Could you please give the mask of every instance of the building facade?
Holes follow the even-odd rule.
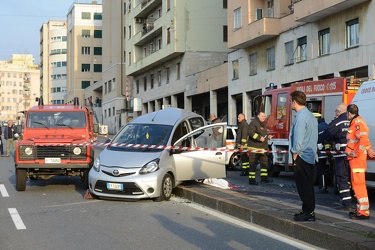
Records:
[[[255,97],[260,95],[272,82],[278,87],[289,86],[292,82],[325,79],[336,77],[353,77],[366,79],[374,77],[374,59],[372,55],[375,48],[375,38],[372,27],[375,20],[372,14],[375,9],[375,2],[366,0],[351,1],[347,0],[316,1],[298,0],[240,0],[236,1],[228,1],[228,47],[234,50],[228,54],[228,89],[229,93],[228,110],[229,122],[235,122],[238,112],[244,112],[248,118],[256,113],[253,103]]]
[[[79,98],[82,104],[89,104],[89,100],[95,100],[94,96],[85,97],[85,89],[94,84],[102,78],[102,5],[97,3],[98,2],[93,0],[91,4],[74,2],[68,11],[67,18],[67,91],[65,97],[65,103],[72,103],[75,97]]]
[[[0,61],[0,99],[1,113],[0,117],[1,121],[6,121],[10,119],[15,120],[21,120],[25,111],[37,104],[36,99],[40,93],[39,88],[40,90],[40,75],[39,66],[34,64],[34,59],[32,54],[12,54],[12,58],[7,61]]]
[[[64,103],[64,98],[66,93],[67,69],[67,25],[66,21],[51,20],[43,24],[40,30],[40,62],[41,84],[40,82],[41,95],[45,104],[60,104]]]
[[[133,86],[131,100],[134,111],[134,117],[170,106],[193,110],[208,117],[210,109],[210,103],[209,98],[202,98],[197,89],[197,74],[226,62],[228,50],[227,46],[226,27],[227,18],[226,1],[218,0],[207,0],[203,1],[195,0],[142,0],[140,1],[129,1],[125,10],[125,25],[124,30],[126,70],[127,75],[133,77]],[[226,96],[222,102],[227,103]]]

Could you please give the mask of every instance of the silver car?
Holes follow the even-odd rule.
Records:
[[[153,198],[158,201],[170,199],[174,187],[183,181],[190,180],[212,178],[221,178],[226,176],[225,161],[226,123],[219,123],[205,126],[206,124],[202,116],[190,111],[174,108],[168,108],[147,114],[134,119],[119,131],[108,145],[99,155],[89,173],[89,189],[91,193],[100,198],[132,199]]]

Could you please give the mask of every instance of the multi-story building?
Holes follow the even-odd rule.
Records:
[[[135,1],[128,1],[124,10],[125,25],[124,30],[125,47],[124,52],[126,63],[126,74],[133,77],[132,103],[136,116],[171,106],[193,110],[208,117],[210,110],[216,110],[210,108],[210,96],[215,96],[213,92],[198,90],[197,75],[201,72],[222,64],[227,61],[228,50],[227,45],[226,27],[227,19],[226,0],[180,0],[176,1],[170,0],[139,0]],[[222,96],[215,106],[227,106],[227,89]]]
[[[66,92],[66,87],[67,75],[66,71],[67,61],[67,22],[65,21],[51,20],[43,24],[40,30],[40,72],[41,84],[40,88],[42,93],[43,100],[45,104],[60,104],[64,103],[64,99]]]
[[[375,10],[375,1],[363,0],[352,1],[348,0],[318,0],[314,1],[302,0],[238,0],[236,1],[228,1],[228,48],[234,50],[228,54],[228,83],[229,99],[228,108],[229,122],[235,122],[238,112],[244,112],[248,118],[256,113],[252,104],[255,97],[261,94],[273,82],[277,87],[289,86],[293,82],[309,80],[315,80],[339,77],[374,78],[374,61],[373,52],[375,48],[375,35],[372,29],[375,19],[372,14]]]
[[[0,118],[2,121],[6,121],[10,119],[14,120],[21,119],[24,112],[36,104],[36,98],[39,97],[40,91],[39,92],[40,86],[39,81],[40,77],[40,73],[38,65],[35,65],[33,55],[29,54],[12,54],[12,58],[8,61],[0,61],[0,99],[1,113]]]
[[[75,96],[80,99],[82,104],[89,104],[89,100],[95,101],[96,96],[92,96],[92,90],[89,96],[85,96],[85,89],[94,84],[102,79],[102,5],[97,3],[97,1],[92,1],[92,3],[80,3],[75,1],[69,9],[67,16],[67,86],[65,98],[65,103],[72,103]]]

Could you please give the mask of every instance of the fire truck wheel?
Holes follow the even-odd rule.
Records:
[[[26,169],[16,169],[16,190],[19,191],[25,191],[26,187],[26,183],[27,179]]]
[[[229,165],[228,165],[231,170],[236,170],[238,171],[242,169],[241,160],[240,155],[236,153],[233,153],[229,161]]]

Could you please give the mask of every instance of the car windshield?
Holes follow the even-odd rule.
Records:
[[[163,146],[167,145],[171,132],[173,127],[165,125],[145,124],[128,124],[115,136],[108,147],[108,149],[116,150],[129,151],[147,151],[164,150],[162,149],[152,149],[145,147],[134,147],[124,144],[133,144],[152,145],[156,145]],[[116,144],[116,146],[112,146],[111,144]]]
[[[85,113],[83,112],[64,112],[61,111],[57,112],[29,112],[27,117],[26,124],[27,128],[48,128],[46,129],[55,128],[71,128],[69,129],[78,128],[85,128],[86,124]]]

